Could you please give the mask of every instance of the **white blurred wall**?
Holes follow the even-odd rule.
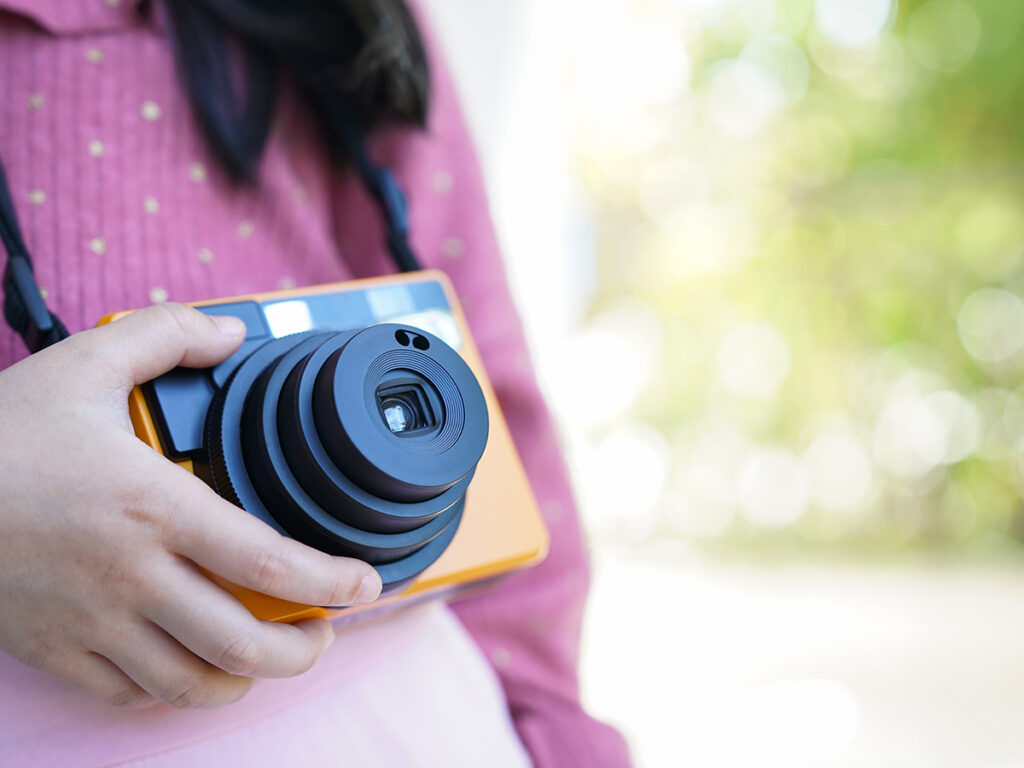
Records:
[[[560,47],[565,45],[566,31],[555,19],[554,9],[567,4],[562,0],[504,0],[433,0],[427,4],[433,23],[444,45],[483,166],[491,207],[511,281],[543,382],[546,360],[555,357],[568,332],[576,326],[587,306],[592,282],[593,264],[588,224],[567,160],[563,99],[560,93]]]

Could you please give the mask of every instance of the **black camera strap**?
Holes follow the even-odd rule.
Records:
[[[9,326],[21,336],[30,352],[34,353],[67,337],[69,333],[58,317],[48,309],[34,274],[32,261],[23,239],[2,163],[0,161],[0,234],[7,257],[2,279],[4,317]],[[369,156],[364,138],[345,106],[339,104],[329,116],[331,126],[343,143],[348,157],[355,165],[357,173],[382,214],[388,251],[399,271],[414,271],[421,268],[408,242],[408,222],[406,198],[391,171],[375,164]]]
[[[36,352],[67,337],[69,333],[59,318],[46,307],[45,300],[35,279],[32,262],[23,239],[3,167],[0,162],[0,236],[7,254],[7,259],[2,278],[3,298],[3,315],[9,326],[21,336],[30,352]]]

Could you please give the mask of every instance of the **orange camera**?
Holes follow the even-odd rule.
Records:
[[[246,322],[247,336],[237,353],[209,370],[178,368],[132,391],[129,406],[135,432],[144,442],[209,483],[218,493],[281,532],[324,551],[366,560],[379,571],[385,588],[381,598],[372,605],[341,608],[300,605],[263,595],[210,575],[261,619],[292,621],[313,616],[358,620],[428,597],[457,594],[543,559],[549,539],[509,432],[449,281],[440,272],[422,272],[194,303],[195,308],[210,315],[234,315]],[[101,325],[128,313],[104,316]]]

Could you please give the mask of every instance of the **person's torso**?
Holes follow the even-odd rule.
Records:
[[[0,8],[22,5],[42,15],[42,25],[20,15],[0,13],[0,155],[40,285],[50,306],[73,332],[90,327],[105,313],[167,300],[190,301],[345,279],[351,276],[337,248],[330,196],[332,171],[312,123],[288,97],[277,111],[257,186],[234,186],[208,149],[176,72],[173,51],[162,19],[125,15],[135,3],[74,0],[94,12],[83,19],[50,18],[40,10],[70,3],[34,2],[0,3]],[[21,342],[7,327],[0,329],[0,370],[26,354]],[[109,28],[91,32],[107,13]]]

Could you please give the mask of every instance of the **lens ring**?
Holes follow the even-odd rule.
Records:
[[[241,425],[248,396],[264,389],[277,372],[284,357],[297,360],[336,334],[306,333],[271,341],[254,351],[234,372],[226,384],[217,394],[208,413],[207,430],[212,472],[219,492],[271,526],[328,552],[359,557],[376,563],[387,592],[395,591],[414,578],[443,552],[455,534],[462,512],[461,499],[421,528],[396,534],[367,532],[336,520],[305,495],[284,460],[277,464],[279,471],[265,479],[285,479],[289,490],[299,489],[304,515],[291,518],[290,525],[284,525],[271,512],[253,483],[253,477],[264,473],[251,473],[247,466]],[[280,455],[280,443],[276,441],[276,429],[265,430],[269,445]],[[285,508],[274,504],[277,515]],[[260,427],[266,426],[268,420],[260,419]],[[283,376],[288,366],[279,370]]]
[[[437,338],[418,330],[414,332],[430,339],[429,350],[401,347],[395,340],[397,325],[384,324],[361,330],[345,346],[332,354],[317,373],[314,388],[314,410],[319,436],[333,462],[373,495],[405,502],[418,501],[439,494],[468,474],[477,465],[486,444],[489,424],[486,400],[473,372],[457,352]],[[399,369],[423,378],[440,396],[443,425],[422,439],[400,437],[390,432],[380,417],[375,395],[382,378]],[[364,376],[351,375],[355,371],[366,371]]]
[[[335,464],[320,438],[312,403],[317,374],[330,356],[345,345],[353,334],[336,334],[325,341],[299,363],[287,378],[282,396],[294,405],[290,413],[280,409],[278,416],[279,434],[287,455],[291,457],[304,456],[305,460],[292,462],[292,468],[302,485],[321,506],[345,522],[366,530],[385,532],[409,530],[425,523],[452,507],[464,495],[473,476],[472,471],[438,496],[407,502],[384,499],[366,490]]]
[[[423,378],[426,384],[433,387],[439,396],[444,413],[442,427],[427,440],[403,444],[404,449],[424,456],[435,457],[451,450],[463,434],[466,424],[465,388],[469,381],[460,376],[461,389],[453,378],[453,374],[435,360],[419,351],[407,349],[394,349],[384,352],[371,362],[366,371],[365,380],[370,385],[363,388],[369,409],[377,390],[387,374],[396,371],[408,371]],[[336,385],[335,392],[340,388]]]
[[[294,536],[308,542],[313,535],[325,551],[363,558],[373,563],[389,562],[409,554],[440,533],[452,519],[453,510],[449,509],[422,525],[412,529],[391,533],[376,533],[351,526],[331,515],[313,500],[296,478],[282,448],[277,427],[279,400],[285,379],[297,363],[320,343],[321,339],[311,339],[289,351],[261,373],[253,384],[244,408],[240,434],[248,473],[259,495],[269,507],[272,515]]]

